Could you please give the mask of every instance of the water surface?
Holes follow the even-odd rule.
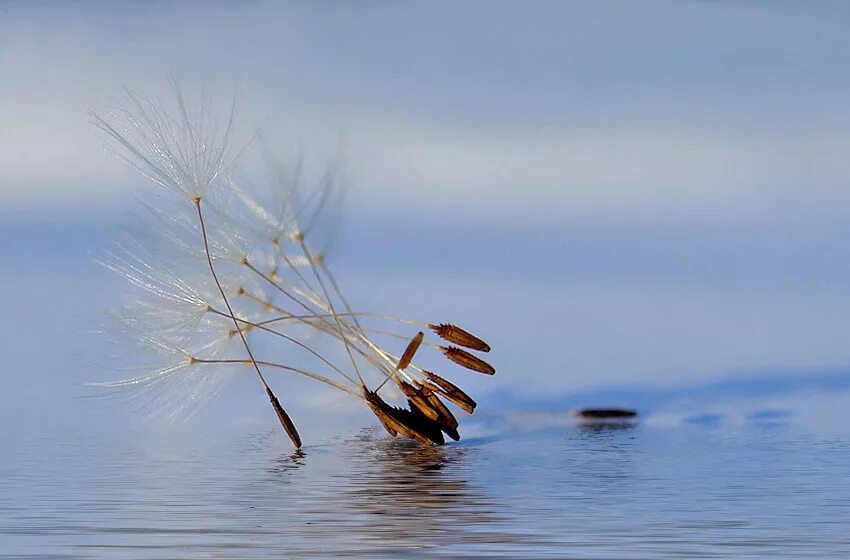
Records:
[[[387,437],[372,429],[326,438],[293,455],[277,432],[188,435],[182,433],[58,436],[8,440],[0,465],[0,558],[293,558],[318,557],[695,558],[848,558],[850,551],[850,441],[843,437],[802,435],[788,429],[781,416],[767,414],[738,429],[718,427],[698,419],[669,430],[647,425],[572,425],[494,430],[491,434],[440,448],[428,448]]]

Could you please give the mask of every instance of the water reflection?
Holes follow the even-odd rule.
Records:
[[[803,551],[815,557],[842,557],[850,548],[845,524],[850,515],[848,441],[795,439],[785,430],[744,429],[733,433],[691,425],[671,431],[641,425],[595,421],[572,427],[512,433],[443,447],[425,447],[371,430],[334,438],[295,453],[280,452],[287,441],[277,432],[256,436],[166,438],[112,437],[51,441],[8,447],[0,458],[0,557],[180,558],[480,557],[525,558],[674,558],[704,556],[746,556],[799,558]]]
[[[611,419],[597,419],[595,420],[583,420],[577,423],[577,427],[583,432],[590,433],[605,433],[609,432],[634,430],[638,423],[633,420]]]
[[[440,546],[458,539],[458,534],[484,527],[499,520],[492,502],[483,488],[470,482],[474,474],[477,449],[454,445],[442,447],[428,447],[399,438],[388,438],[371,429],[357,435],[343,446],[339,463],[346,466],[350,479],[338,501],[358,520],[356,529],[364,541],[386,548],[416,549]]]
[[[282,455],[273,461],[272,465],[268,469],[269,473],[276,477],[282,477],[290,475],[295,470],[305,465],[307,455],[302,449],[298,449],[291,453]]]

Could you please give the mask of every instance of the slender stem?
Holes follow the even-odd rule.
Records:
[[[252,326],[259,327],[288,320],[297,320],[315,326],[313,322],[305,321],[313,317],[309,315],[296,315],[281,311],[285,315],[251,323]],[[409,336],[385,330],[368,327],[363,327],[358,324],[359,331],[382,335],[403,340],[409,340]],[[260,298],[243,290],[243,295],[255,301],[264,305],[268,305],[273,308],[275,308]],[[433,343],[423,342],[423,344],[436,348],[438,345]],[[333,315],[327,314],[318,315],[323,318],[329,318]],[[341,313],[340,316],[352,316],[355,314],[347,313]]]
[[[353,344],[356,351],[380,371],[387,376],[384,381],[392,377],[397,357],[379,347],[363,334],[363,329],[357,331],[350,325],[343,321],[343,323],[352,334],[346,338]],[[337,330],[325,320],[319,324],[309,321],[310,316],[320,318],[331,317],[330,314],[323,315],[315,314],[308,316],[295,315],[254,294],[249,293],[243,289],[242,294],[254,301],[267,306],[283,314],[281,317],[273,318],[257,323],[259,326],[286,319],[296,319],[325,333],[334,336],[338,339],[342,338]],[[355,344],[359,342],[365,344],[379,359],[383,359],[388,366],[385,370],[376,361]],[[360,313],[360,315],[374,315],[376,314]],[[349,315],[341,313],[337,316]],[[405,339],[400,335],[394,335]],[[353,340],[351,336],[357,336]],[[412,363],[410,367],[416,367]]]
[[[309,320],[314,316],[294,315],[262,298],[243,289],[242,295],[262,305],[267,306],[285,315],[280,317],[248,324],[258,328],[283,319],[295,319],[324,333],[334,337],[339,340],[340,336],[336,328],[325,320],[318,323]],[[353,333],[347,337],[352,344],[355,351],[382,373],[386,374],[390,370],[382,368],[380,363],[376,359],[361,348],[357,344],[364,341],[368,348],[379,358],[384,358],[391,367],[392,362],[377,351],[368,346],[371,342],[360,333],[354,332],[351,326],[343,322],[347,329]],[[272,329],[263,329],[274,334],[282,334]],[[345,377],[356,384],[350,376]],[[330,315],[319,315],[319,317],[330,317]],[[358,336],[352,339],[354,335]]]
[[[330,328],[334,327],[325,321],[318,324],[310,320],[315,317],[322,318],[330,317],[330,314],[296,315],[280,307],[261,297],[247,291],[243,288],[240,294],[270,309],[284,314],[280,317],[257,322],[257,325],[268,325],[283,319],[292,319],[322,331],[325,327]]]
[[[320,299],[319,294],[307,280],[301,272],[287,255],[281,246],[279,240],[275,239],[273,243],[277,252],[292,271],[312,294],[316,301]]]
[[[266,274],[261,271],[248,261],[244,259],[243,263],[246,267],[305,310],[318,320],[329,329],[335,328],[330,323],[323,318],[323,315],[316,312],[300,300],[291,294]],[[336,323],[336,327],[339,332],[338,336],[343,342],[349,355],[361,384],[364,385],[362,377],[351,353],[348,342],[342,332],[339,319],[334,315]],[[265,304],[283,313],[290,315],[287,311],[270,303],[260,299],[255,296],[249,296],[256,301],[260,301]],[[301,320],[305,323],[330,334],[332,332],[306,320]]]
[[[296,339],[280,332],[257,323],[252,322],[243,318],[235,317],[238,322],[250,326],[280,337],[296,345],[309,352],[335,371],[352,383],[356,383],[356,381],[335,365],[319,353],[307,345]],[[210,312],[224,317],[229,317],[226,313],[211,307],[209,310]]]
[[[359,312],[357,313],[349,313],[352,315],[362,317],[370,317],[386,319],[408,324],[429,327],[431,324],[425,321],[420,321],[386,314],[365,312]],[[340,314],[344,316],[349,314]]]
[[[212,277],[219,291],[231,318],[253,366],[270,399],[281,424],[297,448],[301,448],[301,439],[294,424],[280,404],[263,375],[243,332],[234,314],[230,303],[220,282],[211,258],[207,233],[201,205],[201,198],[197,196],[194,200],[197,211],[204,244],[205,253]]]
[[[392,319],[399,322],[429,327],[432,326],[428,323],[401,318],[389,315],[373,314],[358,314],[354,313],[333,275],[323,259],[322,258],[320,265],[330,281],[340,299],[343,303],[347,312],[345,315],[350,315],[358,328],[363,334],[367,330],[371,332],[401,339],[407,339],[407,337],[390,332],[373,329],[364,329],[360,324],[357,316],[378,316],[383,318]],[[387,381],[396,375],[396,369],[392,367],[375,391],[380,390]],[[438,346],[427,342],[426,344],[432,347]],[[375,352],[385,353],[382,350],[376,349]],[[367,338],[361,335],[361,338]]]
[[[320,263],[321,268],[325,273],[329,280],[337,295],[345,307],[347,313],[350,314],[355,325],[362,331],[363,329],[358,319],[357,315],[353,314],[353,311],[347,300],[344,296],[334,276],[332,275],[323,258],[321,258]]]
[[[340,328],[340,314],[332,313],[337,325],[336,329],[319,314],[291,294],[267,275],[258,269],[248,261],[244,261],[244,265],[276,289],[303,308],[314,317],[321,321],[322,327],[305,320],[304,322],[329,334],[333,334],[343,342],[353,361],[350,351],[349,338],[344,335]],[[356,332],[353,327],[347,326],[350,331],[376,354],[378,358],[383,359],[388,365],[387,369],[380,368],[372,359],[366,359],[386,375],[380,387],[395,374],[394,367],[395,363],[388,353],[376,345],[361,332]],[[289,317],[294,317],[285,310],[253,295],[255,301],[268,305]],[[428,324],[397,318],[396,319],[416,324]],[[359,353],[365,357],[364,353],[358,349]],[[377,316],[377,314],[362,314],[366,315]],[[334,334],[330,329],[338,330]],[[309,255],[309,251],[305,254]]]
[[[246,267],[286,296],[305,310],[327,327],[327,329],[321,328],[317,325],[308,321],[304,320],[305,323],[331,334],[334,327],[338,332],[337,337],[343,342],[354,367],[361,385],[365,385],[356,362],[352,354],[348,339],[344,334],[341,326],[343,323],[334,312],[331,304],[327,303],[331,308],[332,317],[334,317],[336,324],[336,328],[324,319],[325,315],[318,313],[290,293],[266,274],[261,271],[248,261],[246,260],[242,262]],[[269,305],[277,310],[290,316],[287,311],[273,305],[268,302],[262,302],[266,305]],[[363,337],[361,333],[356,333],[367,345],[374,346],[367,338]],[[346,330],[353,330],[351,326],[346,324]]]
[[[322,279],[311,253],[305,244],[303,233],[299,233],[296,238],[299,243],[304,254],[307,259],[319,285],[325,297],[345,346],[347,352],[354,368],[361,385],[365,388],[365,384],[356,361],[350,347],[348,340],[343,331],[341,321],[335,310],[329,293]]]
[[[340,317],[372,317],[398,321],[403,323],[428,327],[430,323],[420,321],[416,321],[393,316],[375,313],[363,312],[347,312],[345,313],[336,313]],[[295,320],[312,317],[326,318],[330,318],[334,315],[327,313],[325,314],[312,315],[306,316],[300,315],[286,314],[280,317],[268,319],[260,323],[268,323],[281,321],[291,319]]]
[[[376,393],[382,389],[383,387],[388,381],[396,376],[397,372],[396,370],[393,370],[385,376],[385,377],[381,382],[375,389],[374,392]]]
[[[228,311],[228,317],[231,318],[244,346],[264,388],[268,389],[269,386],[256,362],[242,330],[233,312],[232,307],[220,282],[211,258],[206,230],[205,222],[201,208],[201,199],[197,197],[194,201],[196,206],[204,244],[205,254],[212,277],[218,289]]]
[[[316,295],[315,297],[307,293],[299,287],[288,281],[276,273],[273,273],[272,279],[291,290],[294,294],[302,298],[308,303],[325,312],[327,312],[327,306],[323,305],[320,296]]]
[[[256,364],[282,369],[303,375],[327,384],[358,398],[363,399],[362,395],[355,391],[322,375],[307,370],[270,361],[257,360]],[[210,364],[249,364],[254,363],[249,360],[243,359],[199,359],[195,358],[193,363]]]
[[[335,331],[335,327],[323,319],[331,316],[328,314],[296,315],[280,307],[261,297],[247,291],[243,288],[241,292],[242,295],[270,309],[281,313],[283,318],[293,319],[324,332],[334,335],[338,338],[338,334]],[[273,320],[259,321],[257,325],[267,325],[276,321],[272,319]],[[319,322],[310,321],[313,318],[318,318]],[[274,282],[269,277],[267,281]],[[332,328],[333,332],[327,330]]]
[[[321,319],[320,315],[299,299],[290,293],[276,282],[268,275],[264,273],[253,265],[250,261],[244,259],[243,263],[246,267],[283,294],[314,317]]]
[[[361,329],[362,331],[403,340],[410,340],[410,336],[374,328],[366,327]],[[441,345],[424,341],[420,344],[433,348],[437,348]]]

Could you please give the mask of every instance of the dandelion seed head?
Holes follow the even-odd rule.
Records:
[[[123,162],[181,198],[163,196],[150,206],[101,262],[126,280],[130,288],[122,306],[114,311],[111,332],[124,341],[116,348],[124,353],[109,363],[114,379],[92,384],[104,391],[134,398],[146,410],[164,412],[171,420],[190,416],[236,374],[256,374],[280,421],[297,447],[301,444],[297,432],[266,378],[272,373],[297,374],[320,381],[366,402],[391,431],[429,443],[443,443],[441,430],[457,440],[457,422],[424,380],[425,371],[413,362],[419,346],[428,347],[420,330],[400,359],[371,340],[370,334],[400,336],[383,330],[364,328],[357,317],[370,316],[427,326],[447,341],[478,351],[490,350],[486,343],[454,325],[425,323],[386,315],[354,313],[325,261],[328,247],[322,235],[333,231],[341,196],[337,166],[330,166],[318,181],[304,181],[303,159],[287,172],[271,160],[278,180],[259,182],[236,167],[231,145],[234,106],[220,120],[209,102],[190,103],[175,84],[175,99],[171,106],[128,92],[123,104],[104,119],[94,114],[94,125],[104,134],[110,150]],[[492,366],[458,347],[438,347],[456,364],[492,375]],[[475,402],[447,381],[437,391],[471,412]],[[333,360],[318,352],[319,339],[336,345]],[[410,410],[387,405],[382,396],[407,398]],[[391,377],[405,382],[403,393],[386,384]]]
[[[91,113],[93,125],[104,134],[107,149],[124,164],[136,170],[153,182],[190,200],[204,198],[232,165],[231,142],[235,112],[235,98],[223,120],[216,117],[210,102],[192,103],[185,96],[177,83],[173,81],[174,101],[170,107],[160,100],[150,99],[128,90],[122,103],[104,117]]]
[[[91,387],[99,390],[102,395],[121,399],[134,403],[139,410],[150,416],[164,417],[171,421],[188,419],[205,403],[215,398],[223,386],[236,375],[250,373],[248,364],[207,364],[202,360],[216,360],[228,357],[239,356],[239,344],[222,336],[205,337],[196,335],[193,341],[177,340],[154,335],[125,324],[121,329],[122,363],[133,363],[129,366],[113,368],[118,379],[89,383]],[[136,357],[130,362],[126,359],[130,354]]]

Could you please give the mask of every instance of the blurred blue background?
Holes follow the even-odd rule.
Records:
[[[329,257],[355,307],[466,325],[490,341],[498,373],[493,379],[468,375],[461,383],[480,399],[482,416],[513,411],[557,413],[581,405],[637,406],[657,425],[718,421],[735,424],[761,418],[794,418],[800,430],[845,430],[841,411],[850,405],[850,133],[850,6],[843,2],[740,1],[727,2],[673,0],[648,2],[437,2],[204,3],[0,2],[0,288],[3,295],[1,424],[7,436],[25,425],[49,430],[134,424],[140,419],[88,398],[84,384],[110,366],[98,329],[107,309],[120,300],[123,283],[95,263],[150,186],[105,154],[86,112],[108,108],[127,88],[152,95],[168,95],[167,73],[227,95],[238,83],[242,130],[263,127],[273,151],[322,158],[344,144],[348,191],[343,219]],[[271,424],[262,396],[252,381],[233,387],[205,418],[207,422]],[[300,384],[298,396],[286,398],[296,418],[312,418],[305,435],[321,430],[326,391]],[[329,431],[344,424],[345,413],[370,424],[368,413],[334,402],[341,415],[324,419]]]

